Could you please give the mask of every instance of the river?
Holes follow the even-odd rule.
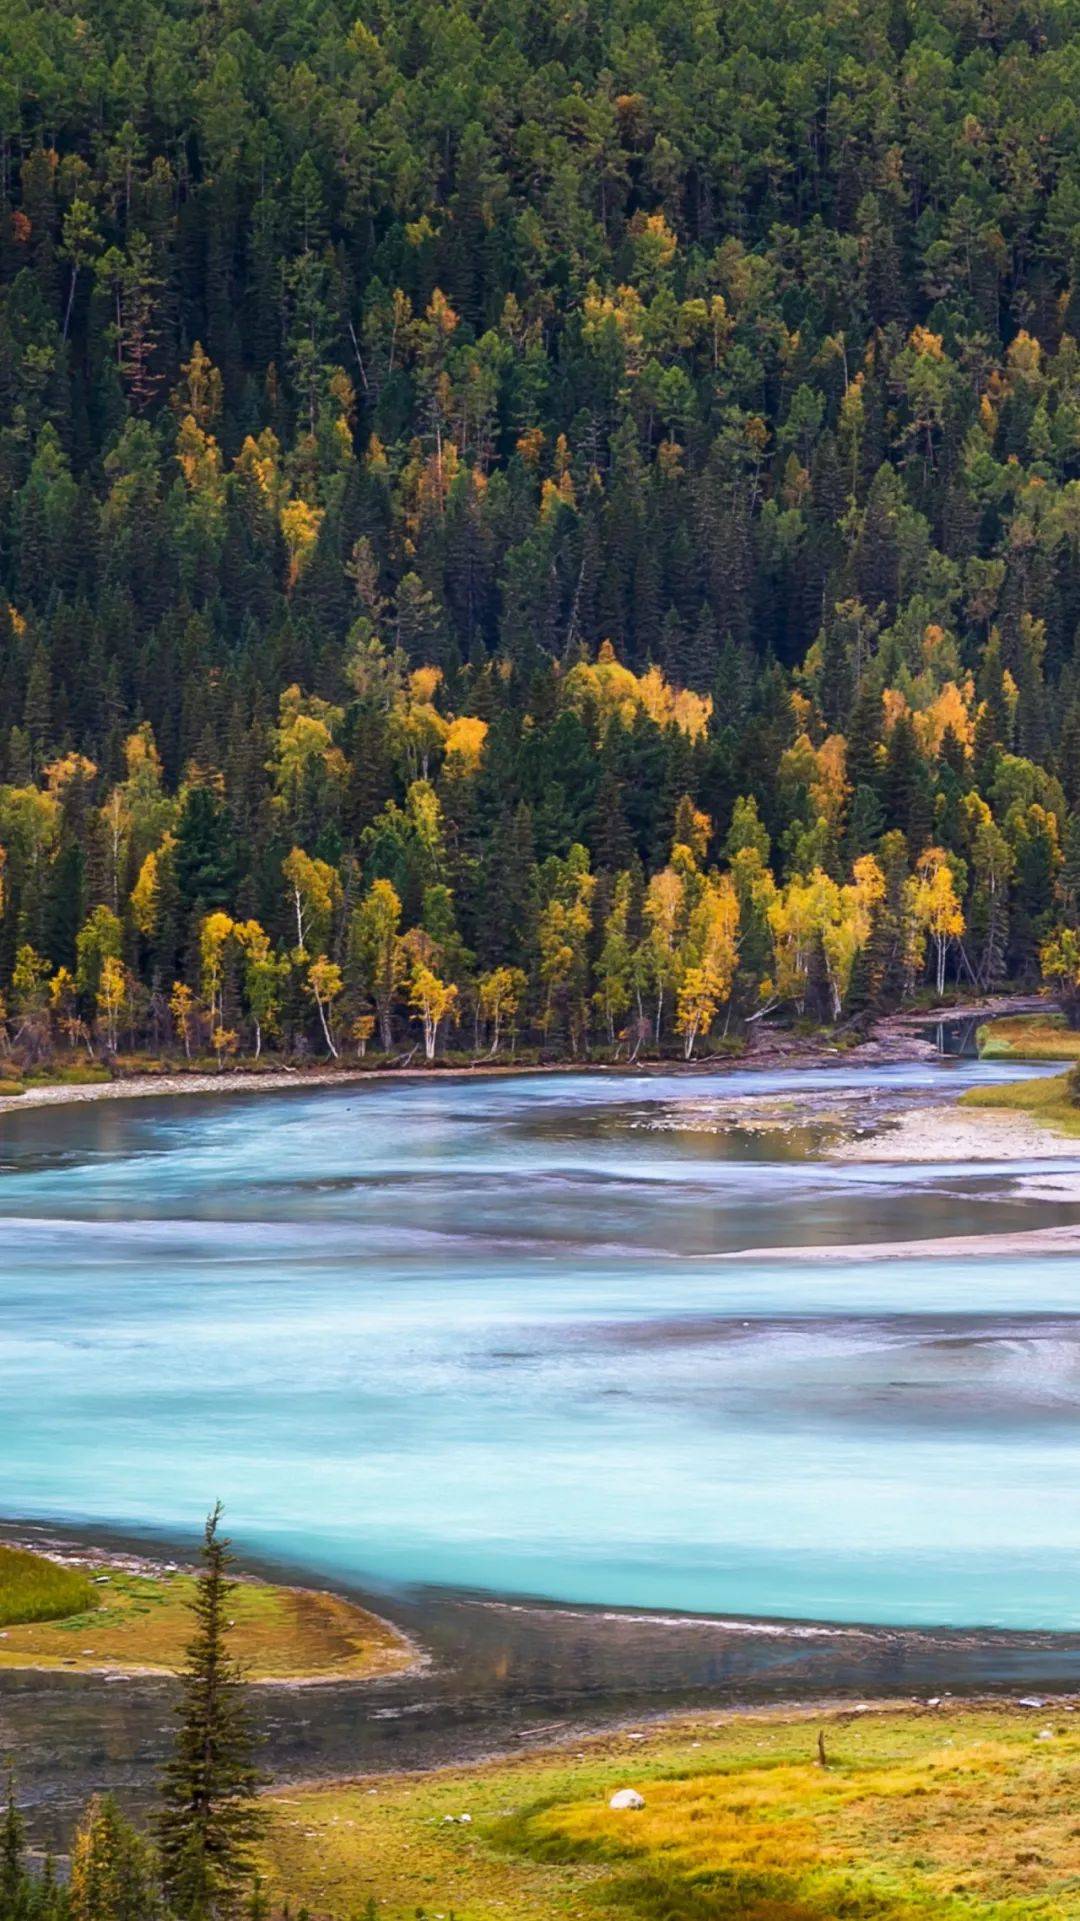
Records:
[[[644,1699],[629,1672],[644,1661],[664,1700],[766,1663],[794,1687],[807,1661],[843,1644],[811,1637],[788,1669],[766,1635],[717,1642],[713,1628],[682,1623],[674,1639],[625,1613],[875,1624],[915,1630],[1010,1630],[1052,1637],[1080,1626],[1080,1262],[1069,1254],[804,1261],[753,1252],[1018,1230],[1080,1220],[1080,1180],[1055,1188],[1055,1158],[1005,1167],[863,1165],[822,1158],[835,1130],[1017,1070],[957,1062],[882,1069],[373,1081],[337,1091],[110,1102],[5,1114],[0,1123],[0,1507],[10,1517],[175,1541],[191,1537],[215,1497],[248,1558],[378,1597],[444,1656],[489,1672],[492,1635],[538,1713],[573,1696],[571,1647],[611,1648],[596,1622],[619,1610],[622,1665],[597,1652],[592,1698]],[[70,1704],[101,1696],[9,1676],[0,1693],[15,1734],[47,1693]],[[532,1598],[569,1605],[569,1613],[502,1605]],[[1014,1674],[1043,1674],[1047,1664],[1016,1655]],[[408,1704],[400,1686],[386,1697],[391,1723]]]

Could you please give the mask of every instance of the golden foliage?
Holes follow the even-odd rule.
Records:
[[[629,728],[638,713],[644,712],[660,727],[674,726],[693,741],[704,736],[712,710],[712,698],[686,689],[672,688],[660,668],[651,665],[641,677],[619,662],[610,641],[603,642],[595,663],[579,662],[568,673],[564,684],[567,702],[579,711],[592,707],[603,729],[613,718]]]

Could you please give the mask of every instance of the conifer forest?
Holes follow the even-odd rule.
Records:
[[[96,0],[4,0],[0,94],[0,1038],[11,1073],[124,1058],[507,1056],[699,1057],[737,1043],[760,1017],[843,1024],[919,997],[1051,983],[1080,999],[1080,18],[1075,0],[471,0]]]

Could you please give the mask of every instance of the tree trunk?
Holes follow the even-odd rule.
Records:
[[[72,310],[78,274],[78,266],[73,264],[65,312],[62,334],[62,338],[65,343],[68,337]]]
[[[339,1057],[330,1032],[323,1002],[321,998],[316,995],[316,1000],[320,1021],[328,1049],[333,1058],[338,1059]]]

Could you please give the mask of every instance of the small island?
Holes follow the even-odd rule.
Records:
[[[175,1674],[182,1668],[191,1631],[191,1605],[197,1579],[193,1570],[129,1555],[53,1547],[46,1553],[19,1546],[0,1545],[0,1670],[37,1669],[130,1675]],[[231,1641],[247,1681],[265,1684],[309,1684],[380,1677],[407,1670],[419,1662],[418,1650],[388,1622],[338,1595],[245,1578],[238,1581],[232,1597]]]

